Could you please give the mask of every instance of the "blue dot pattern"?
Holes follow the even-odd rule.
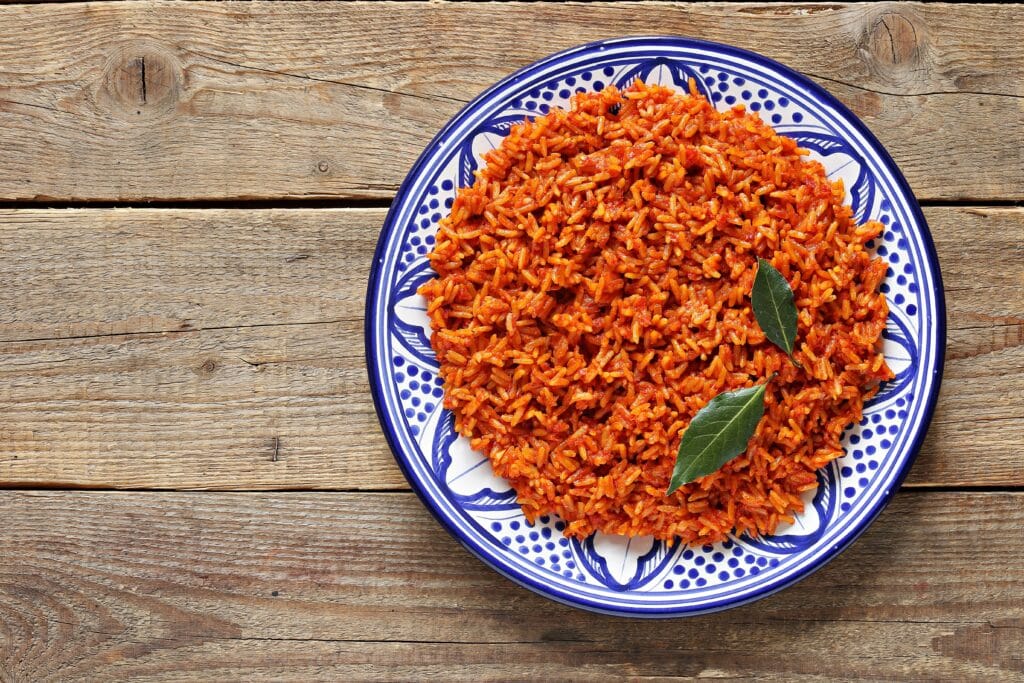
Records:
[[[889,384],[900,390],[889,391],[884,385],[877,398],[865,405],[865,419],[844,432],[845,453],[834,465],[836,509],[843,514],[855,508],[876,479],[890,470],[886,457],[899,441],[914,396],[905,386],[899,387],[900,375]],[[894,368],[900,354],[913,358],[915,352],[911,330],[920,328],[915,319],[925,307],[911,247],[912,236],[896,206],[877,189],[866,214],[884,226],[881,236],[867,246],[890,266],[881,290],[885,293],[892,313],[885,337],[887,357]],[[752,545],[747,538],[721,544],[696,548],[673,547],[662,568],[645,583],[643,590],[677,593],[733,582],[758,581],[758,575],[785,566],[787,559]],[[517,509],[480,513],[487,521],[481,527],[506,554],[518,555],[541,571],[564,580],[599,586],[594,570],[579,554],[578,545],[563,536],[564,521],[546,515],[530,526]],[[741,105],[786,135],[818,124],[794,99],[800,94],[780,95],[771,85],[706,64],[693,67],[706,91],[720,110]],[[426,255],[434,244],[438,224],[451,208],[459,183],[456,163],[452,163],[425,189],[411,218],[401,228],[401,248],[395,268],[397,279],[426,267]],[[391,358],[390,376],[395,385],[410,432],[417,437],[431,429],[443,407],[443,390],[436,366],[412,354],[398,353]],[[535,86],[508,103],[512,114],[525,117],[543,114],[553,106],[566,106],[573,93],[598,90],[619,80],[634,64],[625,63],[568,72],[557,80]],[[657,72],[663,83],[682,89],[681,84],[665,80],[665,73]],[[422,270],[422,278],[429,277],[429,270]]]

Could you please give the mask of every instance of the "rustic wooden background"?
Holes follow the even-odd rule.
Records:
[[[842,4],[311,4],[157,3],[9,4],[0,12],[0,681],[238,679],[249,680],[462,679],[747,678],[1021,680],[1024,665],[1024,11],[1005,5]],[[806,73],[847,103],[887,145],[921,200],[936,242],[947,287],[949,338],[944,387],[930,435],[904,488],[863,539],[829,566],[795,587],[750,606],[711,616],[657,623],[596,616],[553,604],[500,578],[451,541],[409,491],[376,424],[363,363],[363,301],[371,254],[390,198],[425,143],[465,102],[508,72],[554,51],[600,37],[654,32],[690,35],[752,48]]]

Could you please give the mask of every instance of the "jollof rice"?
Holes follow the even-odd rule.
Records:
[[[719,542],[730,533],[769,534],[803,508],[801,493],[817,486],[816,471],[842,454],[841,431],[861,416],[863,403],[891,373],[879,349],[888,309],[878,289],[887,267],[864,247],[883,230],[878,222],[856,225],[840,184],[828,181],[821,165],[805,158],[806,152],[739,106],[720,114],[692,88],[689,96],[638,81],[629,89],[576,94],[569,111],[559,109],[514,126],[498,148],[488,153],[472,187],[459,189],[449,216],[442,220],[430,261],[438,276],[423,285],[448,409],[454,412],[457,431],[488,456],[496,473],[511,482],[527,519],[554,512],[567,522],[565,534],[582,538],[596,531],[697,543]],[[696,412],[718,393],[759,383],[777,371],[766,392],[764,416],[746,451],[716,472],[666,495],[681,435]],[[752,314],[750,296],[758,256],[769,260],[791,283],[799,313],[795,363],[767,340]]]

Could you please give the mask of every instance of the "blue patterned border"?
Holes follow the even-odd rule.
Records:
[[[945,310],[938,264],[925,221],[906,183],[881,145],[849,111],[810,80],[766,58],[732,47],[674,37],[644,37],[599,42],[560,53],[517,72],[475,99],[438,134],[410,172],[390,210],[375,256],[367,297],[366,340],[371,389],[380,421],[397,460],[413,487],[446,529],[485,562],[514,581],[558,601],[601,612],[639,616],[669,616],[707,612],[748,602],[787,586],[815,570],[852,542],[880,512],[907,472],[928,426],[941,379],[945,338]],[[847,185],[858,218],[883,216],[893,222],[885,238],[900,241],[901,254],[920,247],[906,267],[918,266],[931,286],[913,290],[914,304],[896,300],[910,315],[925,319],[916,340],[905,322],[894,316],[887,335],[909,354],[906,367],[871,404],[879,410],[850,432],[848,439],[877,442],[896,455],[886,463],[854,449],[848,465],[829,467],[810,506],[819,524],[807,534],[796,528],[759,541],[743,539],[697,550],[666,550],[660,543],[641,550],[615,550],[636,564],[612,568],[591,539],[560,550],[550,520],[530,530],[520,528],[507,492],[484,487],[471,495],[453,492],[444,476],[450,443],[440,449],[436,437],[428,458],[416,440],[419,430],[439,430],[444,415],[433,417],[400,400],[422,401],[410,389],[434,393],[431,358],[422,330],[398,318],[393,308],[423,272],[410,252],[400,261],[395,240],[402,230],[430,230],[443,191],[453,191],[452,183],[429,188],[438,196],[429,200],[425,190],[454,158],[456,182],[466,183],[476,163],[475,141],[503,135],[510,123],[564,94],[545,82],[573,86],[577,74],[600,70],[624,84],[634,76],[667,78],[680,88],[692,77],[713,101],[726,105],[747,93],[737,64],[756,71],[759,78],[820,114],[821,129],[804,121],[785,96],[764,100],[774,125],[820,155],[868,153]],[[412,354],[401,398],[386,367],[392,353],[384,319],[390,319],[397,338]],[[884,434],[883,414],[890,430],[897,416],[911,426],[898,433]],[[426,252],[416,235],[403,248]],[[503,107],[521,113],[492,116]],[[890,272],[894,287],[906,275]],[[849,131],[860,139],[848,139],[833,129]],[[898,237],[901,226],[913,239]],[[715,63],[716,72],[697,65]],[[884,255],[888,246],[879,244],[877,253]],[[383,272],[399,280],[382,281]],[[456,151],[450,145],[464,135]],[[895,251],[889,260],[899,266]],[[425,470],[419,461],[434,463]]]

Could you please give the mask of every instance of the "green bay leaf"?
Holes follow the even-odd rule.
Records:
[[[672,478],[666,495],[671,494],[681,486],[716,471],[732,459],[744,452],[764,412],[764,394],[773,374],[764,384],[719,394],[700,410],[691,421],[682,437]]]
[[[785,278],[766,260],[758,258],[758,268],[753,285],[751,298],[755,318],[768,339],[792,357],[797,329],[797,312],[794,302],[793,292]]]

